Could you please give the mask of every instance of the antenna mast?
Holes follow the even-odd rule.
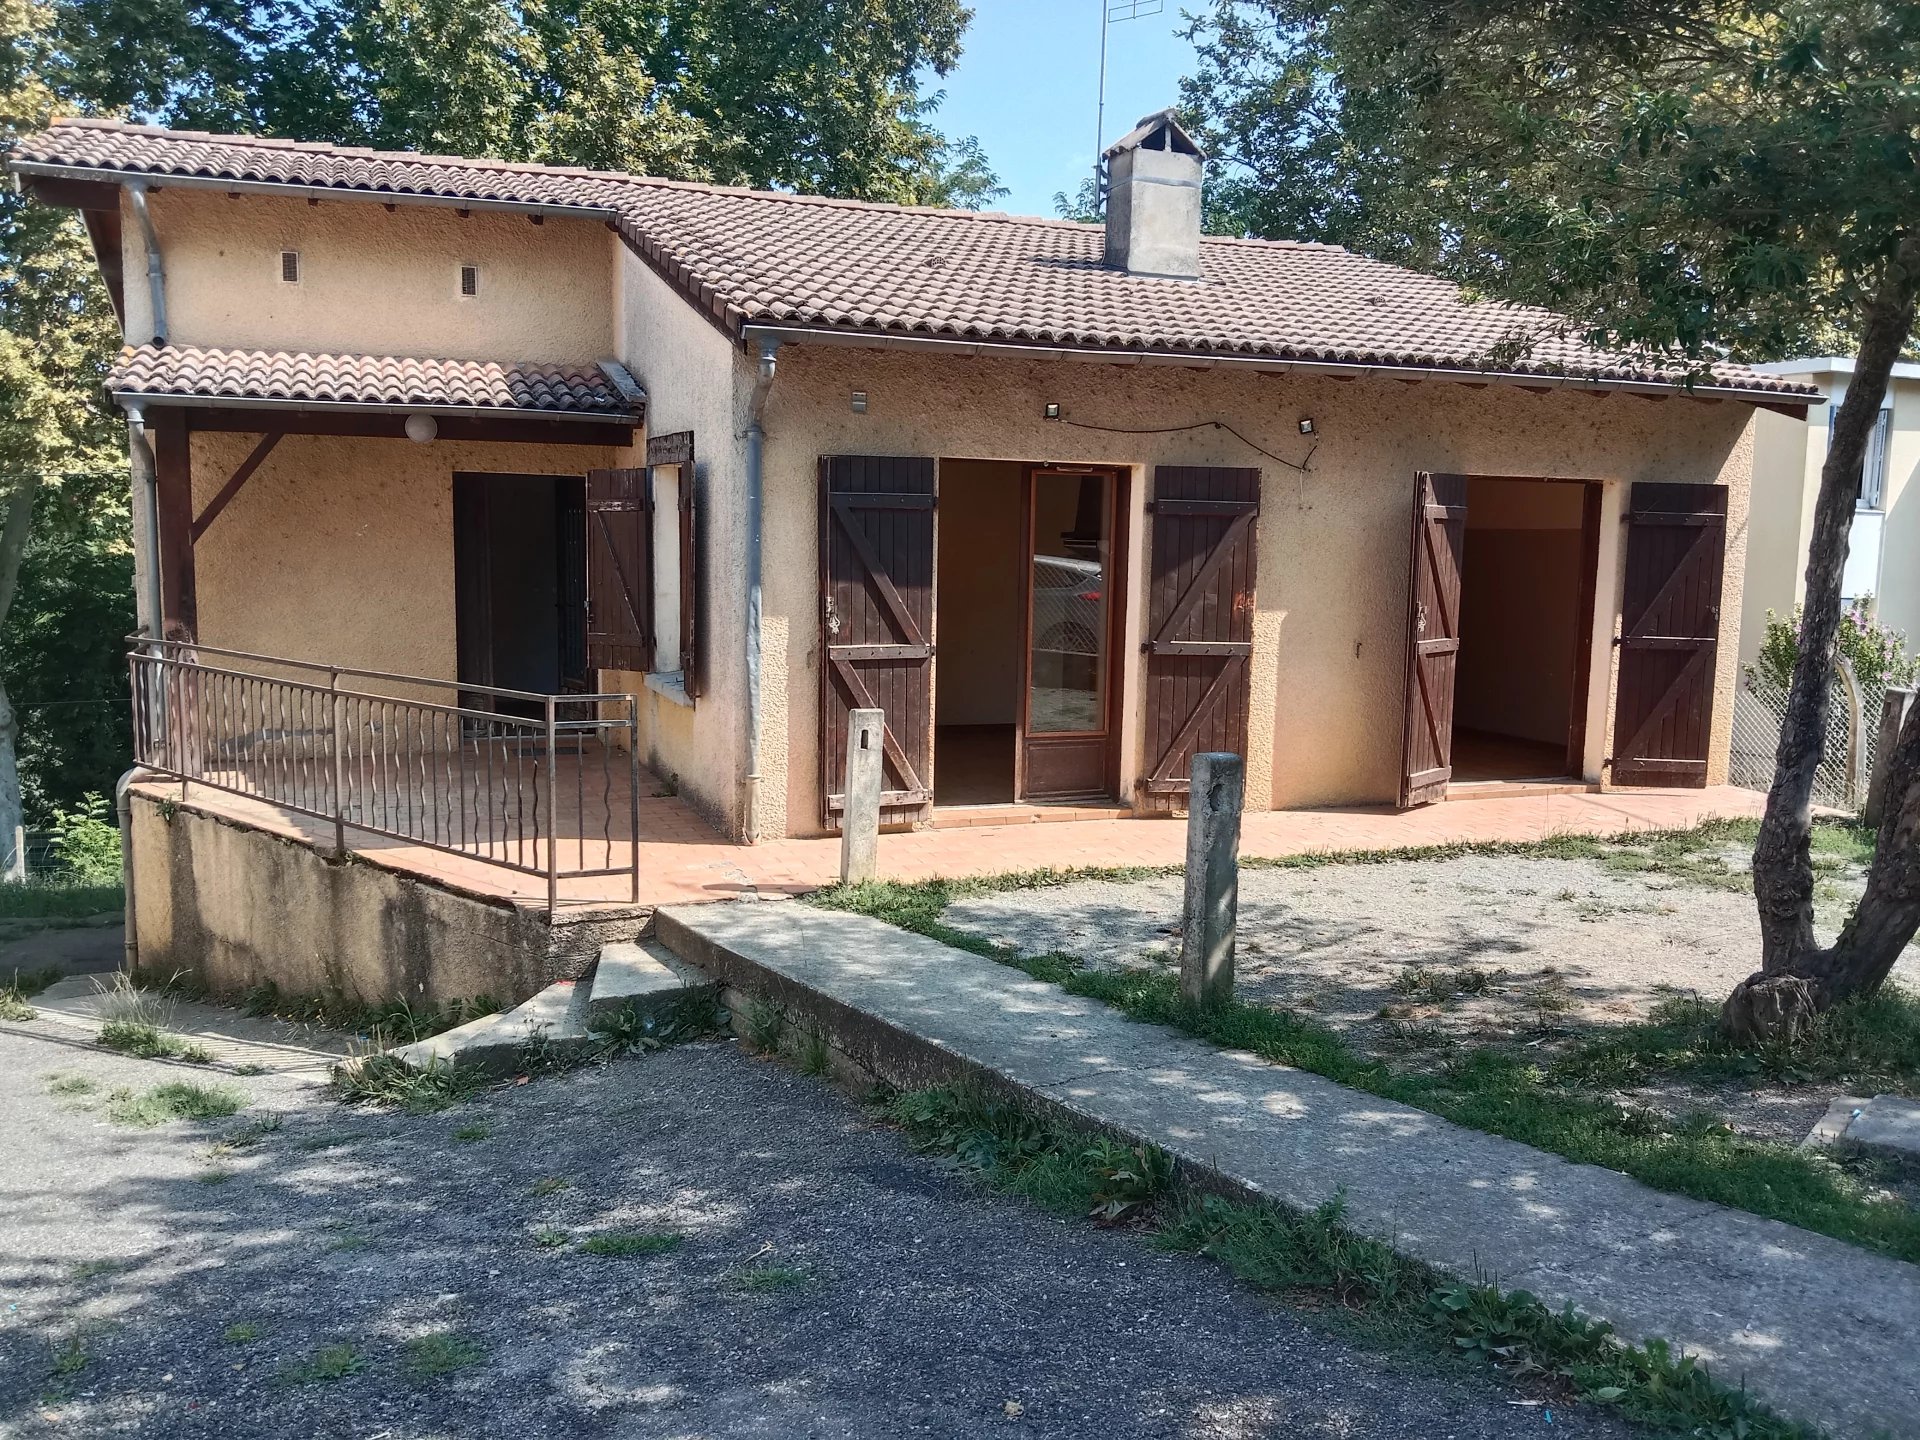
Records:
[[[1093,199],[1096,213],[1104,213],[1105,196],[1103,152],[1106,144],[1104,136],[1104,96],[1107,66],[1108,30],[1110,23],[1145,18],[1162,13],[1165,0],[1119,0],[1118,4],[1101,0],[1102,14],[1100,41],[1095,153],[1093,169]]]

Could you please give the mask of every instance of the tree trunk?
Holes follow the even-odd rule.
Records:
[[[21,830],[23,813],[17,766],[18,723],[4,682],[0,682],[0,855],[5,855],[4,880],[25,879],[24,849],[15,845]],[[18,577],[31,529],[32,513],[41,482],[37,472],[18,479],[7,496],[4,518],[0,523],[0,628],[5,625],[17,587]]]
[[[1914,888],[1914,844],[1914,766],[1920,728],[1910,723],[1900,739],[1907,788],[1892,788],[1878,855],[1860,908],[1833,949],[1820,950],[1813,926],[1813,874],[1810,855],[1812,790],[1823,753],[1848,540],[1860,489],[1863,462],[1893,366],[1912,332],[1920,289],[1920,238],[1903,239],[1863,314],[1862,342],[1845,398],[1833,416],[1809,551],[1804,613],[1773,780],[1754,853],[1753,883],[1762,931],[1762,969],[1735,988],[1723,1007],[1722,1024],[1729,1036],[1744,1042],[1792,1037],[1816,1013],[1838,1000],[1876,988],[1920,921]],[[1883,965],[1879,954],[1903,922],[1906,928]]]

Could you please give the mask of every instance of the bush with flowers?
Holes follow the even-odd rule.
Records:
[[[1913,685],[1920,676],[1920,659],[1909,653],[1904,633],[1878,624],[1873,617],[1872,596],[1853,600],[1843,613],[1836,638],[1836,651],[1848,661],[1863,691],[1878,692],[1888,687]],[[1788,619],[1767,610],[1764,639],[1754,662],[1746,667],[1749,678],[1765,681],[1784,689],[1789,686],[1798,651],[1798,636],[1804,611],[1797,605]]]

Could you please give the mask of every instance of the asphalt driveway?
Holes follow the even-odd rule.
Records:
[[[917,1154],[827,1086],[713,1041],[504,1090],[437,1116],[353,1112],[290,1074],[239,1076],[106,1054],[44,1024],[0,1028],[0,1435],[186,1437],[694,1437],[698,1436],[1473,1437],[1620,1435],[1610,1418],[1585,1410],[1547,1414],[1481,1374],[1373,1353],[1323,1324],[1233,1284],[1206,1262],[1158,1253],[1139,1237],[1055,1220]],[[185,1078],[237,1087],[247,1107],[229,1118],[136,1127],[110,1117],[154,1086]]]

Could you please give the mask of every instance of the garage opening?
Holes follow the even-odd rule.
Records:
[[[1454,677],[1453,783],[1568,780],[1581,774],[1585,744],[1588,658],[1591,638],[1598,488],[1585,482],[1471,477],[1467,481],[1466,530],[1461,564],[1458,669]]]
[[[1016,751],[1022,676],[1023,466],[1013,462],[943,460],[940,464],[936,572],[936,615],[934,799],[939,806],[1005,804],[1016,799]]]

